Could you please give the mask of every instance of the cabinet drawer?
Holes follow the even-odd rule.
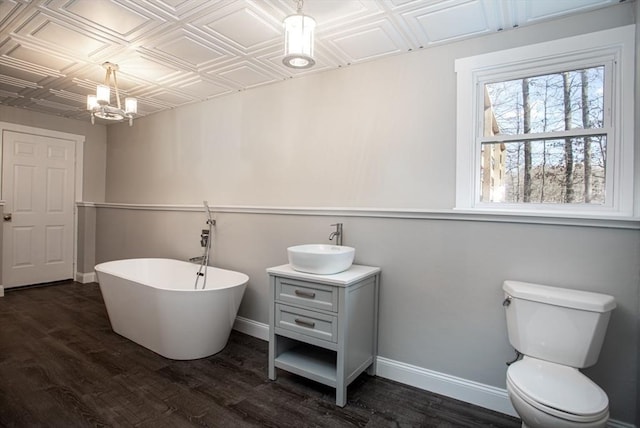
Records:
[[[334,312],[338,312],[338,295],[337,288],[332,286],[285,278],[277,277],[275,287],[275,299],[279,301],[293,304],[309,308],[326,310]]]
[[[279,304],[275,304],[275,323],[277,327],[321,339],[336,343],[337,341],[337,317],[290,306]]]

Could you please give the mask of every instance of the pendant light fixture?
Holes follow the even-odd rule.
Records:
[[[89,95],[87,98],[87,108],[91,113],[91,121],[93,125],[96,117],[112,121],[121,121],[127,119],[129,120],[129,125],[132,126],[133,122],[133,115],[137,113],[137,102],[136,98],[128,97],[125,98],[125,108],[122,109],[117,81],[116,73],[119,69],[119,65],[108,62],[101,64],[106,71],[104,84],[97,86],[96,95]],[[111,77],[113,74],[113,79],[116,98],[116,106],[111,105],[110,95]]]
[[[313,57],[314,51],[314,33],[316,22],[312,17],[303,14],[302,10],[303,4],[303,0],[297,0],[297,13],[286,17],[283,22],[285,33],[285,42],[283,64],[289,67],[299,69],[304,69],[312,67],[316,63]]]

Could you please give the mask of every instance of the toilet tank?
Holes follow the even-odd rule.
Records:
[[[509,340],[514,348],[525,355],[576,368],[588,367],[596,363],[602,346],[611,312],[616,306],[614,297],[602,294],[515,281],[505,281],[503,285],[505,296],[505,307]]]

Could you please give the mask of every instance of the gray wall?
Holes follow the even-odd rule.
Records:
[[[262,87],[138,119],[131,129],[125,124],[109,126],[105,200],[116,203],[149,204],[200,204],[205,198],[214,206],[318,207],[381,208],[401,210],[451,210],[455,195],[455,83],[454,62],[456,58],[633,23],[636,5],[627,3],[580,16],[510,31]],[[326,241],[331,223],[344,222],[346,244],[356,246],[356,263],[381,266],[380,356],[501,388],[505,385],[505,362],[513,357],[506,335],[500,285],[508,278],[610,293],[618,300],[599,363],[585,372],[610,394],[612,417],[632,423],[637,415],[639,347],[638,341],[640,230],[451,220],[382,218],[362,216],[337,217],[326,211],[327,215],[290,215],[219,212],[214,239],[213,265],[245,272],[252,277],[239,314],[266,324],[268,308],[266,267],[285,263],[287,245]],[[99,262],[118,258],[159,256],[183,259],[200,254],[199,231],[204,225],[204,214],[193,212],[99,208],[96,214],[96,258]]]
[[[636,165],[640,165],[640,26],[636,25],[636,58],[635,105],[635,129]],[[638,340],[637,357],[637,396],[640,401],[640,340]],[[638,300],[637,321],[637,327],[640,332],[640,286],[638,289],[639,296]],[[634,13],[636,24],[640,15],[640,1],[635,1],[635,15]],[[640,427],[640,405],[636,405],[636,414],[635,425]],[[636,185],[636,200],[640,199],[640,185]]]
[[[96,247],[96,208],[93,206],[86,206],[80,205],[77,209],[77,266],[76,271],[82,274],[90,273],[94,271],[94,267],[96,263],[95,253]]]

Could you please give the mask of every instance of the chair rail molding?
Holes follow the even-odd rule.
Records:
[[[631,218],[579,216],[571,217],[562,217],[551,214],[539,215],[516,214],[497,211],[471,211],[452,209],[431,210],[427,209],[379,208],[323,207],[281,207],[259,206],[229,205],[211,205],[211,210],[218,213],[229,213],[316,216],[334,216],[375,218],[458,221],[469,221],[532,224],[574,226],[640,230],[640,219]],[[201,204],[145,204],[102,202],[77,202],[78,206],[94,207],[104,209],[197,212],[204,210]]]

